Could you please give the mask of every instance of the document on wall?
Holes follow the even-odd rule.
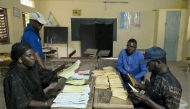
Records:
[[[70,76],[74,74],[76,69],[80,67],[79,66],[81,62],[80,60],[77,60],[74,64],[69,67],[59,74],[59,76],[64,77],[68,79]]]

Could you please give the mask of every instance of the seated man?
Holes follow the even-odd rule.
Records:
[[[120,51],[119,58],[118,56],[118,61],[116,66],[117,72],[118,70],[121,74],[121,76],[127,90],[128,91],[130,91],[130,87],[128,85],[129,79],[128,81],[127,75],[128,73],[134,76],[138,81],[139,82],[141,82],[141,79],[146,73],[147,72],[146,65],[140,64],[140,60],[141,62],[144,58],[143,54],[140,51],[136,50],[137,46],[137,41],[134,39],[130,39],[127,43],[127,48]]]
[[[154,109],[166,109],[164,108],[171,109],[178,109],[179,107],[182,90],[181,86],[179,82],[175,77],[170,71],[167,65],[166,58],[166,52],[162,49],[158,47],[154,47],[147,49],[145,53],[145,59],[140,63],[147,64],[147,65],[148,70],[152,73],[151,75],[149,84],[142,84],[138,83],[134,86],[146,91],[145,92],[145,94],[137,93],[133,92],[135,100],[131,100],[134,101],[138,101],[138,103],[133,102],[135,108]]]

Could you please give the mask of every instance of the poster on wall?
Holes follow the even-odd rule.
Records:
[[[140,12],[121,12],[120,15],[120,28],[123,29],[140,29]]]

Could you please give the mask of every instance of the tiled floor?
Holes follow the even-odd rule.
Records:
[[[180,82],[183,90],[182,97],[182,99],[188,103],[189,105],[190,103],[190,93],[189,95],[190,91],[190,73],[188,77],[186,77],[185,73],[186,75],[187,64],[183,62],[168,62],[168,65],[173,74],[175,75]],[[5,109],[6,106],[5,105],[3,90],[3,82],[4,76],[0,76],[0,109]],[[150,74],[148,72],[146,77],[149,77]],[[186,109],[190,109],[190,106],[187,106]]]

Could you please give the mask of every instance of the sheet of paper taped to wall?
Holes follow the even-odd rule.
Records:
[[[59,76],[64,77],[68,79],[70,76],[74,74],[76,69],[80,67],[79,66],[81,62],[80,60],[77,60],[74,64],[69,67],[59,74]]]

